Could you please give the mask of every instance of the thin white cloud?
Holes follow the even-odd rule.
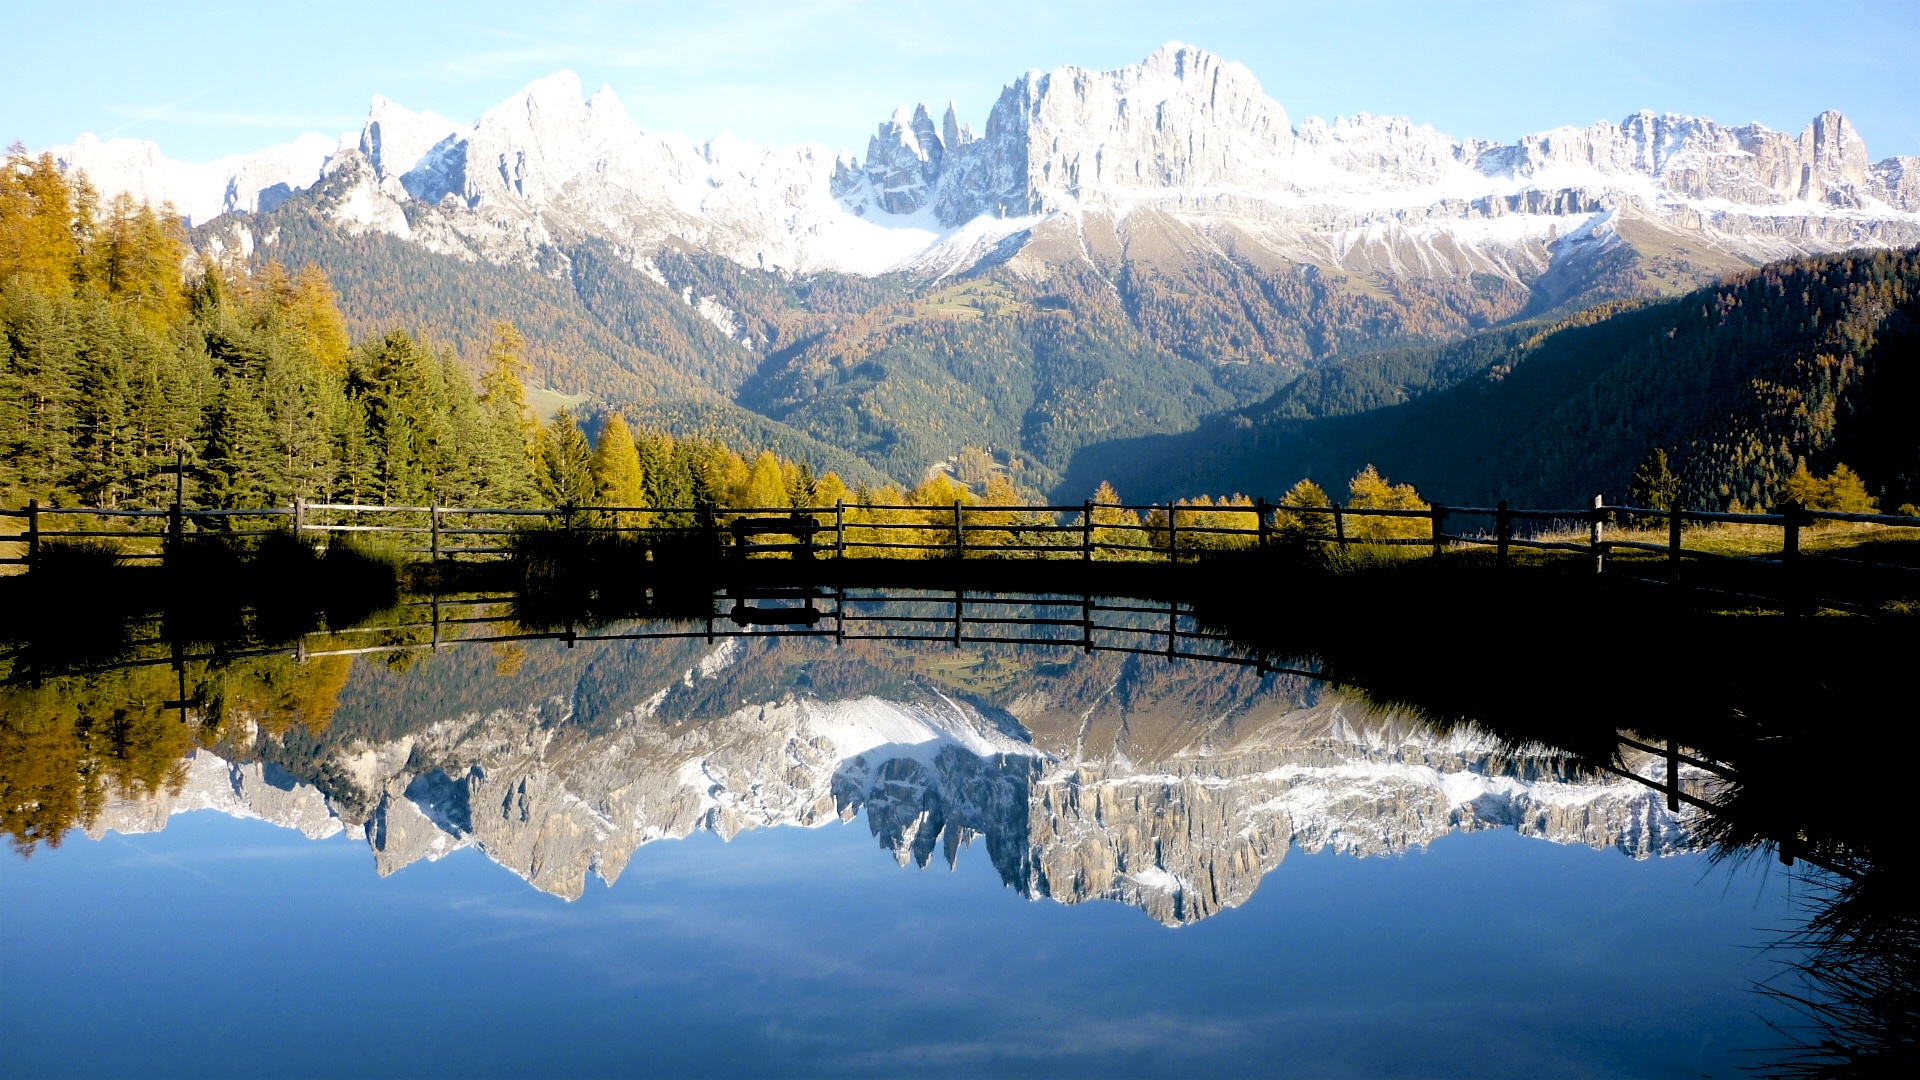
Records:
[[[214,87],[208,86],[199,89],[175,101],[161,105],[150,107],[147,115],[135,117],[105,133],[106,137],[112,137],[145,120],[166,118],[182,107],[209,93]],[[108,111],[123,115],[117,112],[118,107],[109,107]]]
[[[554,39],[494,30],[487,35],[513,44],[443,60],[442,69],[459,75],[489,77],[513,74],[535,66],[589,66],[619,71],[710,72],[719,65],[791,58],[796,42],[810,34],[832,34],[839,20],[852,16],[867,0],[817,0],[811,3],[793,3],[774,10],[737,10],[732,17],[710,21],[698,26],[676,28],[650,36],[645,44],[612,44],[608,39],[613,31],[596,19],[582,20]]]
[[[178,103],[160,106],[110,105],[106,109],[110,114],[128,118],[126,123],[110,131],[109,136],[139,123],[157,121],[198,126],[234,128],[267,128],[282,129],[291,127],[336,129],[355,127],[359,122],[358,118],[341,115],[277,112],[181,109]]]

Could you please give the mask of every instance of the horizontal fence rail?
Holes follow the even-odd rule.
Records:
[[[1602,572],[1618,553],[1665,555],[1667,580],[1678,581],[1682,562],[1770,564],[1791,567],[1801,562],[1801,531],[1824,522],[1920,530],[1920,518],[1784,507],[1780,513],[1757,514],[1607,505],[1597,496],[1591,506],[1566,510],[1430,504],[1424,507],[1296,506],[1266,502],[1218,506],[1107,504],[1020,506],[837,503],[822,507],[601,507],[553,508],[386,505],[296,501],[292,506],[225,509],[142,509],[48,506],[0,509],[0,517],[20,524],[16,532],[0,532],[0,563],[32,565],[48,542],[83,540],[116,542],[123,558],[160,559],[176,544],[199,535],[224,538],[287,534],[312,543],[359,535],[396,541],[401,552],[442,559],[513,554],[532,531],[690,545],[736,558],[991,557],[1184,562],[1223,552],[1301,540],[1346,547],[1426,547],[1435,556],[1452,545],[1493,547],[1504,564],[1513,548],[1584,554]],[[1777,551],[1734,555],[1686,545],[1687,525],[1746,525],[1781,529]],[[1908,574],[1920,566],[1829,554],[1820,563]],[[1638,526],[1665,524],[1665,543],[1606,536],[1609,527]],[[1478,520],[1485,527],[1465,530],[1454,523]]]
[[[702,614],[639,615],[629,621],[597,627],[529,628],[512,614],[512,596],[442,597],[408,603],[401,621],[305,633],[287,645],[254,645],[184,652],[162,635],[127,642],[123,658],[94,667],[62,670],[62,674],[79,675],[122,669],[282,655],[300,660],[439,650],[463,645],[558,641],[569,646],[594,641],[751,639],[799,637],[841,642],[914,642],[952,645],[1015,645],[1190,660],[1252,670],[1259,675],[1289,675],[1329,681],[1314,669],[1288,666],[1244,651],[1223,633],[1201,626],[1190,604],[1180,601],[1142,602],[1087,593],[1005,594],[966,590],[811,588],[717,590]]]

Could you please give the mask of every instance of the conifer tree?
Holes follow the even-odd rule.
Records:
[[[288,333],[323,369],[338,378],[345,375],[350,346],[345,320],[338,307],[337,296],[325,275],[318,267],[308,264],[293,278],[285,306]]]
[[[455,451],[452,428],[445,411],[445,389],[438,361],[403,331],[395,330],[364,345],[355,360],[355,381],[362,383],[368,408],[369,442],[375,455],[377,496],[388,504],[409,505],[423,503],[434,496],[441,475],[449,468]]]
[[[535,429],[526,404],[524,386],[524,339],[512,323],[503,320],[494,324],[493,339],[484,362],[479,401],[482,435],[477,441],[475,455],[485,479],[482,501],[509,507],[525,506],[533,500],[536,490],[532,466]]]
[[[74,492],[81,503],[113,507],[122,505],[135,484],[136,452],[130,390],[136,341],[146,336],[147,330],[96,299],[78,306],[81,321],[77,329],[84,344],[77,357],[74,407],[72,413],[73,472],[63,486]]]
[[[811,464],[803,460],[798,462],[782,459],[781,466],[782,475],[786,488],[787,504],[796,507],[807,507],[816,505],[817,483]]]
[[[181,268],[187,248],[176,216],[170,206],[157,214],[151,206],[136,203],[124,192],[113,200],[107,215],[99,224],[84,255],[84,278],[133,312],[149,327],[161,330],[177,321],[184,312],[187,300]]]
[[[1856,472],[1844,463],[1838,464],[1826,479],[1814,477],[1803,459],[1783,486],[1783,497],[1805,508],[1850,513],[1873,513],[1877,511],[1877,504]]]
[[[69,294],[81,262],[80,240],[87,230],[92,193],[83,184],[69,185],[50,152],[33,159],[18,142],[9,148],[4,168],[0,168],[0,284],[23,277],[48,296]]]
[[[646,505],[644,477],[637,448],[625,419],[619,412],[613,412],[603,426],[592,459],[599,504],[610,506],[638,507]]]
[[[337,468],[336,434],[341,403],[339,386],[317,361],[302,355],[280,354],[269,356],[259,389],[272,431],[274,463],[278,477],[275,487],[287,496],[317,499],[327,497]]]
[[[693,462],[696,473],[696,502],[702,505],[729,506],[746,506],[745,495],[751,476],[751,468],[739,453],[717,442],[701,440],[684,444],[695,451]]]
[[[1375,466],[1369,464],[1350,480],[1348,506],[1352,508],[1410,510],[1426,509],[1426,505],[1412,485],[1404,484],[1395,485],[1380,475]],[[1354,516],[1347,528],[1349,536],[1365,539],[1419,538],[1431,535],[1431,520],[1417,517]]]
[[[688,449],[673,437],[664,433],[644,433],[636,442],[645,493],[644,504],[650,507],[672,508],[677,511],[695,505],[694,484]],[[692,518],[683,512],[665,515],[650,515],[650,523],[671,527],[682,527],[692,524]]]
[[[837,504],[851,503],[855,501],[854,493],[850,491],[836,472],[830,471],[819,477],[815,485],[813,506],[831,507]]]
[[[1651,509],[1668,510],[1676,507],[1680,492],[1680,480],[1671,470],[1667,450],[1655,447],[1636,470],[1632,478],[1628,497],[1630,504]]]
[[[65,481],[73,474],[75,459],[73,412],[78,400],[77,370],[79,365],[72,299],[45,295],[32,283],[18,278],[6,284],[0,296],[0,317],[8,349],[7,379],[4,385],[8,422],[3,449],[14,488],[25,496],[36,496],[44,500],[61,499]]]
[[[222,379],[218,398],[209,421],[203,476],[210,505],[217,508],[245,508],[278,504],[275,480],[271,467],[274,457],[270,420],[256,385],[232,372]]]
[[[1094,533],[1093,542],[1109,553],[1114,548],[1142,547],[1148,543],[1147,536],[1134,527],[1141,524],[1138,514],[1131,510],[1120,509],[1121,497],[1110,482],[1102,481],[1091,499],[1096,504],[1093,514]]]
[[[753,463],[737,505],[754,508],[770,508],[790,506],[787,485],[781,474],[780,461],[771,451],[762,451]]]
[[[375,452],[369,436],[368,405],[364,399],[348,398],[342,406],[337,439],[337,469],[334,482],[335,498],[350,503],[378,503]]]
[[[594,504],[597,486],[592,466],[593,452],[571,409],[562,408],[537,437],[539,468],[537,477],[542,495],[548,505],[557,508],[573,508],[589,506]]]
[[[1329,515],[1312,513],[1289,513],[1283,510],[1277,514],[1278,527],[1282,533],[1316,537],[1332,536],[1334,531]],[[1280,500],[1281,507],[1331,507],[1331,501],[1324,490],[1310,479],[1302,479],[1285,493]]]

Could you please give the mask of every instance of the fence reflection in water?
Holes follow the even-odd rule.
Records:
[[[498,644],[535,640],[590,641],[803,637],[843,641],[888,641],[966,645],[1021,645],[1152,656],[1252,668],[1260,672],[1320,677],[1312,670],[1276,664],[1241,647],[1224,634],[1198,625],[1192,605],[1179,601],[1152,602],[1092,595],[979,593],[966,590],[820,588],[804,587],[721,589],[711,594],[705,614],[674,613],[605,627],[527,629],[513,617],[514,596],[490,595],[420,600],[408,606],[428,618],[305,635],[291,653],[306,658],[440,649],[461,644]],[[385,638],[361,645],[348,643],[357,637]]]
[[[429,652],[458,647],[552,641],[572,648],[582,642],[756,639],[814,639],[832,642],[890,642],[950,646],[1022,646],[1067,652],[1120,654],[1227,666],[1275,675],[1302,677],[1337,686],[1338,681],[1313,668],[1280,664],[1224,634],[1200,624],[1191,603],[1077,594],[799,586],[717,589],[692,610],[679,598],[658,613],[601,625],[528,626],[515,611],[521,599],[513,594],[472,594],[413,600],[401,606],[401,620],[303,634],[290,644],[191,649],[163,636],[131,641],[124,659],[88,671],[169,665],[181,673],[179,699],[166,703],[184,722],[202,703],[188,699],[185,666],[278,656],[300,661]],[[1713,813],[1717,793],[1741,781],[1730,765],[1685,750],[1677,741],[1622,730],[1618,745],[1635,760],[1589,763],[1595,768],[1661,791],[1671,811],[1686,805]],[[1791,838],[1780,838],[1779,855],[1789,865],[1798,853]]]

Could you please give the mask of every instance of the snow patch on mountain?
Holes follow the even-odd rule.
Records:
[[[731,340],[741,337],[741,324],[738,314],[712,296],[704,295],[695,298],[690,287],[685,287],[682,294],[683,301],[693,308],[697,314]]]
[[[195,225],[226,213],[250,213],[273,209],[293,194],[318,182],[341,147],[341,141],[309,133],[292,142],[253,154],[233,156],[198,165],[166,159],[157,143],[117,138],[103,141],[84,133],[71,145],[51,151],[59,167],[69,175],[84,174],[107,200],[122,194],[156,208],[169,205]]]

